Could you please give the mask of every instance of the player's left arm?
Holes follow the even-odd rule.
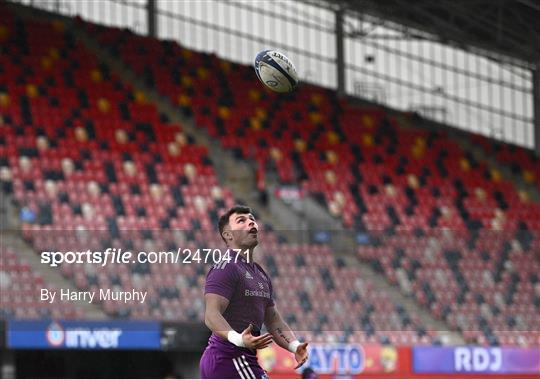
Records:
[[[307,342],[301,343],[299,342],[294,333],[283,319],[275,305],[266,308],[265,319],[265,325],[268,331],[273,337],[275,342],[281,347],[294,353],[297,363],[296,370],[308,360]]]

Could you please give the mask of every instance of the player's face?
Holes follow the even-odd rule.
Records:
[[[251,248],[255,247],[258,243],[258,226],[253,215],[251,214],[239,214],[235,213],[230,216],[229,221],[229,226],[233,236],[233,244],[238,248]]]

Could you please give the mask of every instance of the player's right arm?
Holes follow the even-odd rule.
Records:
[[[223,314],[229,303],[229,299],[217,294],[207,293],[205,296],[206,309],[205,310],[205,322],[206,326],[219,336],[225,340],[227,340],[239,347],[244,347],[256,350],[264,348],[270,345],[273,342],[271,334],[267,333],[256,337],[251,334],[252,325],[251,324],[240,334],[236,332],[224,318]]]
[[[206,305],[205,312],[205,322],[206,326],[216,334],[226,340],[227,340],[227,334],[232,328],[223,316],[223,314],[229,304],[229,300],[222,296],[217,294],[207,293],[205,296],[205,301]]]

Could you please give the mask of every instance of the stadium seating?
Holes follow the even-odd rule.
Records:
[[[193,115],[198,125],[206,128],[211,135],[219,139],[224,147],[232,149],[241,157],[256,160],[261,171],[268,166],[274,166],[282,182],[302,182],[307,190],[321,195],[333,215],[340,216],[345,226],[373,230],[384,229],[393,225],[408,229],[433,227],[463,229],[470,226],[490,228],[495,221],[502,228],[516,229],[515,220],[522,219],[529,229],[538,229],[538,220],[533,216],[540,210],[538,205],[523,202],[511,183],[500,178],[500,173],[475,159],[442,133],[405,129],[378,108],[359,107],[337,98],[334,92],[307,85],[292,95],[277,95],[261,88],[251,67],[232,64],[213,55],[191,51],[175,43],[137,36],[125,31],[100,27],[85,23],[84,28],[99,36],[100,42],[120,57],[139,74],[188,113]],[[496,218],[496,208],[517,213],[513,218]],[[434,207],[446,210],[443,218],[432,218]]]
[[[343,99],[337,99],[333,92],[307,85],[292,95],[276,95],[262,89],[250,67],[233,64],[213,55],[192,51],[170,41],[162,41],[134,35],[128,31],[101,27],[81,22],[82,27],[98,36],[99,41],[181,109],[240,158],[258,161],[259,178],[269,168],[274,168],[283,183],[302,183],[304,188],[323,201],[330,213],[340,219],[346,227],[369,231],[380,246],[359,246],[359,256],[384,272],[392,283],[402,282],[419,303],[428,307],[435,316],[462,330],[467,341],[497,344],[537,344],[538,309],[540,305],[538,290],[538,240],[540,205],[528,200],[527,194],[517,191],[511,183],[503,179],[498,170],[476,160],[443,133],[403,128],[379,108],[357,106]],[[519,159],[516,164],[533,174],[531,178],[539,178],[537,161],[529,157]],[[508,300],[496,301],[492,295],[479,297],[487,289],[495,289],[506,294]],[[418,257],[424,252],[430,252],[431,258]],[[475,277],[479,270],[484,270],[481,280]],[[517,235],[520,248],[513,242]]]
[[[68,302],[58,302],[54,304],[40,301],[40,289],[45,288],[52,290],[50,291],[58,290],[54,284],[46,283],[42,275],[32,270],[29,264],[24,260],[19,258],[19,256],[13,248],[3,245],[0,248],[2,255],[0,262],[0,319],[20,319],[57,318],[70,319],[81,318],[85,316],[84,311]]]
[[[537,310],[540,305],[538,278],[540,262],[533,257],[531,252],[538,251],[538,237],[530,243],[534,245],[527,249],[511,236],[483,229],[474,240],[461,237],[450,231],[444,231],[428,236],[412,236],[406,233],[384,238],[384,243],[379,246],[358,247],[359,257],[372,265],[374,269],[385,275],[391,283],[399,286],[406,293],[414,297],[419,304],[429,308],[434,315],[445,320],[453,328],[460,330],[467,341],[472,343],[533,346],[538,345],[540,337],[536,328],[540,322]]]
[[[540,188],[540,161],[538,157],[536,157],[532,151],[517,146],[495,142],[481,135],[473,134],[471,137],[471,141],[480,146],[488,153],[495,156],[501,163],[508,165],[514,174],[522,177],[523,181],[527,183],[534,184]]]
[[[168,124],[157,112],[154,106],[147,104],[142,93],[134,92],[131,87],[121,82],[102,65],[59,23],[25,21],[14,16],[4,8],[0,8],[6,28],[1,47],[9,54],[3,54],[1,62],[2,134],[0,141],[0,154],[3,191],[12,192],[17,203],[27,208],[37,216],[35,222],[23,224],[23,236],[39,250],[96,248],[106,242],[120,247],[132,235],[150,236],[152,229],[167,228],[189,230],[195,224],[204,231],[213,230],[216,209],[232,206],[233,202],[231,192],[219,186],[204,147],[193,145],[191,137],[183,133],[180,126]],[[73,271],[67,264],[62,269],[65,275],[72,277],[83,290],[94,280],[90,275]]]
[[[219,185],[205,148],[195,144],[192,138],[178,125],[172,125],[145,99],[145,95],[122,81],[96,60],[62,23],[22,20],[0,6],[5,33],[0,43],[7,53],[0,59],[0,110],[3,132],[0,142],[0,162],[3,190],[12,192],[17,203],[35,213],[36,221],[23,224],[22,236],[38,251],[103,250],[109,247],[135,251],[175,251],[179,247],[193,250],[222,245],[213,225],[220,211],[235,203],[231,192]],[[379,341],[400,344],[431,343],[438,334],[422,324],[417,316],[408,314],[402,305],[394,304],[387,295],[376,290],[370,282],[360,279],[358,271],[335,259],[327,246],[282,244],[267,225],[263,232],[262,261],[271,273],[282,312],[293,326],[311,340],[371,342]],[[143,304],[104,302],[101,307],[110,317],[191,321],[203,319],[202,286],[208,265],[182,264],[117,264],[101,267],[91,264],[62,265],[59,270],[81,290],[95,290],[101,288],[149,290],[148,301]],[[294,180],[292,163],[277,165],[282,179]],[[200,78],[208,77],[208,90],[216,84],[204,67],[192,66]],[[193,97],[189,102],[202,102],[192,109],[205,111],[203,104],[214,107],[212,100]],[[196,121],[203,123],[208,114],[196,114]],[[317,294],[324,289],[328,297],[322,300]],[[185,51],[186,56],[199,57],[196,53]],[[220,114],[232,116],[224,107]],[[191,107],[185,107],[184,112],[193,112]]]

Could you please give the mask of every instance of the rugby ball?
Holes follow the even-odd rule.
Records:
[[[260,81],[267,87],[275,92],[284,93],[290,92],[294,90],[298,84],[298,77],[295,66],[293,64],[284,54],[275,50],[265,50],[258,53],[255,59],[254,66],[256,74]]]

